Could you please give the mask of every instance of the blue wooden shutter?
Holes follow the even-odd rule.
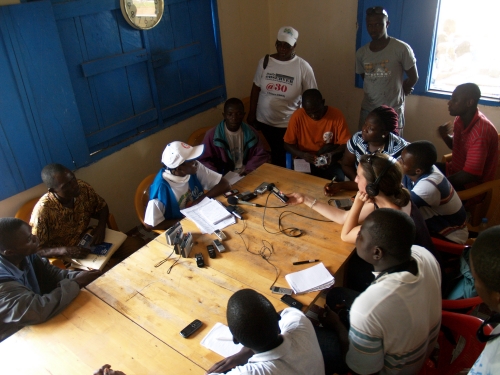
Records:
[[[80,119],[54,20],[51,4],[47,2],[38,2],[28,4],[0,7],[0,70],[2,74],[2,82],[0,86],[0,146],[2,150],[0,154],[1,173],[0,200],[40,183],[40,171],[45,164],[52,162],[59,162],[72,169],[89,161],[89,152],[84,142]]]

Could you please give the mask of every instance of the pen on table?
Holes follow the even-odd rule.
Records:
[[[336,176],[334,176],[331,181],[331,183],[334,183],[335,179],[336,181]]]
[[[319,259],[313,259],[311,260],[307,260],[303,261],[293,262],[293,265],[298,265],[310,263],[319,262]]]
[[[229,218],[227,217],[223,217],[225,218],[222,218],[212,223],[214,224],[212,225],[216,225]]]
[[[234,211],[230,212],[230,213],[241,220],[242,218],[242,216],[238,213],[235,211]]]
[[[78,261],[74,259],[71,259],[71,263],[72,262],[80,266],[85,267],[89,270],[93,270],[93,269],[87,266],[85,266]]]

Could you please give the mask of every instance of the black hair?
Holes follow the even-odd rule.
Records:
[[[473,99],[475,103],[476,106],[481,96],[481,91],[478,85],[474,83],[466,83],[458,86],[457,86],[455,90],[458,90],[463,92],[468,99]]]
[[[323,100],[323,98],[321,92],[317,89],[307,89],[302,95],[302,101],[303,103],[307,101],[314,102],[320,102],[320,104]]]
[[[280,333],[278,321],[278,315],[274,307],[268,299],[261,294],[251,289],[242,289],[232,295],[228,302],[227,311],[227,320],[229,328],[233,336],[244,346],[259,352],[264,350],[275,341]]]
[[[41,172],[41,176],[42,180],[49,189],[51,188],[55,188],[54,177],[58,174],[64,173],[69,169],[64,166],[64,165],[56,163],[46,165]]]
[[[371,246],[376,246],[381,248],[385,254],[388,254],[397,260],[402,262],[408,260],[411,256],[411,248],[414,242],[416,234],[416,228],[414,223],[410,216],[401,211],[389,208],[380,208],[369,214],[362,225],[363,228],[367,223],[372,223],[366,229],[371,236],[373,242]]]
[[[405,148],[406,152],[412,155],[415,163],[414,167],[421,169],[426,173],[429,173],[432,167],[437,161],[437,152],[435,146],[429,141],[424,140],[420,140],[410,144]]]
[[[399,128],[398,115],[394,109],[385,105],[376,108],[369,113],[375,114],[378,118],[384,130],[399,135],[398,126]]]
[[[403,173],[399,163],[394,163],[384,174],[380,180],[378,186],[379,190],[386,195],[388,199],[399,207],[404,207],[410,202],[410,194],[408,190],[402,186]],[[388,163],[390,163],[388,155],[380,153],[375,153],[373,154],[362,155],[359,162],[363,170],[363,174],[367,181],[367,183],[373,183],[386,167]]]
[[[475,272],[488,289],[496,292],[500,292],[500,253],[499,249],[500,237],[500,225],[498,225],[481,232],[472,246],[471,253],[471,258]]]
[[[0,250],[7,250],[11,248],[16,237],[16,233],[23,224],[28,225],[23,220],[10,217],[5,218],[0,218]]]
[[[224,112],[226,112],[227,108],[230,106],[241,107],[241,108],[244,112],[244,105],[242,101],[239,99],[234,97],[227,100],[224,105]]]

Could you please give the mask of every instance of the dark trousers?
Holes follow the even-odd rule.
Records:
[[[340,342],[336,332],[334,330],[322,327],[314,327],[320,348],[323,356],[325,367],[325,374],[330,375],[336,373],[340,374],[347,373],[349,369],[343,359]],[[338,314],[343,324],[349,331],[349,311],[352,304],[359,294],[358,292],[345,288],[340,287],[331,289],[326,296],[326,304],[334,311]]]
[[[278,166],[286,168],[286,152],[284,147],[284,143],[283,139],[286,132],[287,128],[279,128],[267,125],[268,124],[260,123],[258,125],[269,145],[271,149],[271,163]]]

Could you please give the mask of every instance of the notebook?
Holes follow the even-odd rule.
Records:
[[[297,272],[286,275],[285,278],[290,286],[294,291],[295,294],[307,293],[313,291],[322,290],[333,286],[335,279],[326,268],[322,262],[318,264]]]
[[[113,254],[122,244],[127,239],[127,235],[121,232],[106,228],[106,232],[104,242],[91,248],[91,253],[85,258],[72,260],[71,265],[72,267],[85,270],[92,269],[102,270]]]

